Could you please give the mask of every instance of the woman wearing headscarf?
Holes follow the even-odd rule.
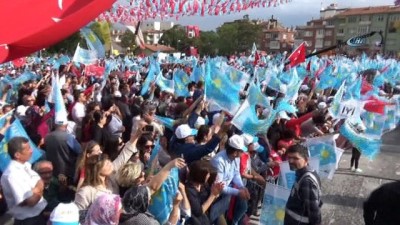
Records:
[[[105,194],[98,197],[89,208],[85,221],[83,225],[116,225],[119,223],[119,219],[122,207],[121,200],[120,196],[112,194]]]

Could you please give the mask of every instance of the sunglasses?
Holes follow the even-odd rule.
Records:
[[[151,149],[155,147],[155,145],[145,145],[144,148],[149,149]]]

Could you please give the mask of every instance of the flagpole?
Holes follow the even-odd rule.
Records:
[[[305,56],[306,59],[316,55],[318,55],[325,52],[341,47],[344,45],[350,45],[348,46],[358,47],[366,44],[361,40],[364,40],[376,34],[379,34],[381,38],[379,45],[382,45],[383,43],[383,38],[382,31],[376,32],[377,31],[373,31],[371,32],[366,34],[353,37],[348,39],[346,42],[340,41],[335,45],[329,47],[312,53]],[[285,66],[291,63],[289,61],[285,63]]]

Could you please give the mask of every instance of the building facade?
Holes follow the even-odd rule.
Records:
[[[370,7],[354,8],[348,9],[338,14],[334,18],[334,22],[336,26],[336,41],[345,41],[350,38],[358,35],[365,34],[372,31],[382,31],[383,35],[383,46],[373,46],[380,38],[376,36],[367,40],[367,45],[362,47],[354,48],[347,47],[346,50],[349,54],[355,54],[361,52],[378,52],[395,56],[399,56],[400,52],[400,6],[378,6],[376,7]]]
[[[295,46],[299,46],[302,42],[306,42],[307,48],[307,52],[310,53],[315,50],[317,51],[331,46],[336,44],[335,31],[335,16],[339,13],[347,10],[343,8],[341,9],[337,7],[337,4],[331,4],[326,8],[320,9],[320,18],[309,21],[307,23],[305,26],[297,26],[296,29]]]
[[[150,21],[145,21],[147,22],[142,22],[141,27],[141,28],[144,38],[146,44],[158,44],[158,43],[162,36],[165,31],[170,29],[174,26],[174,22],[170,22]]]
[[[269,20],[262,23],[263,28],[262,32],[263,32],[259,47],[261,50],[265,50],[268,54],[270,53],[274,54],[275,53],[282,52],[286,51],[290,53],[293,49],[294,43],[294,36],[295,32],[293,28],[287,28],[280,24],[277,19],[272,16]]]

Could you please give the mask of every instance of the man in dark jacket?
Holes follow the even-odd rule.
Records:
[[[212,138],[204,145],[196,144],[194,138],[197,133],[197,130],[190,128],[188,124],[182,124],[176,129],[175,134],[173,138],[171,151],[172,157],[177,158],[183,156],[187,164],[189,164],[194,161],[198,160],[214,151],[218,145],[220,141],[224,131],[220,130],[219,127],[213,130],[214,132],[218,132],[218,134],[213,134]]]
[[[284,225],[321,225],[321,210],[322,202],[320,198],[321,197],[321,193],[320,189],[321,185],[319,177],[317,173],[309,169],[308,164],[308,149],[299,144],[289,147],[286,153],[289,164],[291,170],[295,170],[296,174],[296,182],[292,188],[291,193],[286,204]]]
[[[54,166],[53,175],[58,177],[59,181],[65,185],[71,185],[74,179],[75,171],[75,163],[79,154],[82,152],[81,147],[79,143],[74,136],[67,132],[67,121],[59,121],[56,125],[56,129],[45,137],[44,144],[44,148],[46,152],[46,159],[52,162]]]
[[[400,180],[395,182],[389,183],[383,185],[377,189],[373,191],[368,199],[364,204],[364,217],[365,225],[396,225],[400,224],[400,215],[399,211],[400,207]]]

